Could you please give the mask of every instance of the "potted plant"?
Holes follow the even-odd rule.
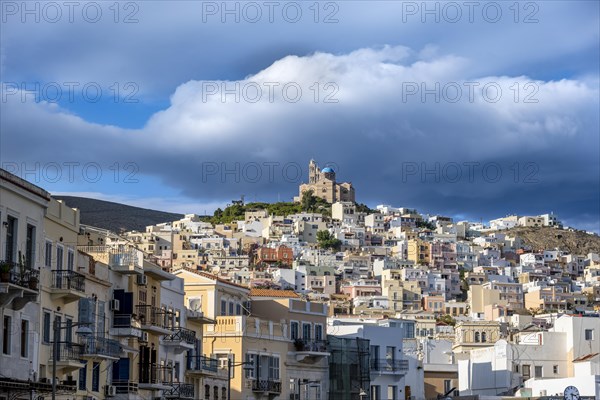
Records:
[[[29,288],[35,290],[39,289],[38,288],[38,281],[39,283],[37,276],[33,275],[35,274],[30,274],[29,281]]]
[[[294,345],[296,349],[296,351],[303,351],[304,349],[304,342],[300,339],[298,338],[294,340]]]
[[[9,282],[10,280],[10,274],[12,266],[12,263],[8,261],[0,261],[0,281],[3,282]]]

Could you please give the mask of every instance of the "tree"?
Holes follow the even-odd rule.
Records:
[[[317,202],[312,189],[308,189],[310,190],[307,190],[302,193],[301,202],[301,206],[302,210],[306,212],[313,211]]]
[[[329,231],[325,230],[317,231],[317,241],[320,248],[327,249],[333,249],[338,250],[341,246],[342,242],[338,239],[333,236]]]

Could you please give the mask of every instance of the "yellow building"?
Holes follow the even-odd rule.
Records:
[[[290,394],[308,390],[311,399],[322,399],[328,389],[328,371],[325,327],[328,310],[325,304],[302,301],[294,291],[251,290],[244,286],[238,285],[201,271],[182,269],[174,273],[185,280],[186,302],[194,305],[208,317],[215,320],[215,325],[205,325],[202,349],[204,356],[218,359],[220,369],[226,370],[229,362],[233,366],[231,372],[231,398],[235,400],[250,399],[290,398]],[[206,383],[204,392],[207,399],[216,399],[215,394],[220,393],[219,400],[227,394],[227,387]],[[301,379],[308,379],[313,383],[306,385]],[[242,369],[242,362],[252,366]]]
[[[420,239],[412,239],[408,240],[407,253],[407,259],[414,262],[416,266],[417,265],[430,265],[430,251],[431,243],[427,242]]]

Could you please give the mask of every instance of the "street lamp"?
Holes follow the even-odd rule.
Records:
[[[360,400],[363,400],[368,396],[364,389],[361,388],[359,394]]]
[[[231,400],[231,369],[238,366],[244,366],[243,370],[247,371],[255,369],[254,368],[254,363],[252,362],[245,362],[233,363],[229,357],[228,356],[227,363],[228,378],[227,381],[227,400]]]
[[[84,325],[92,325],[88,322],[84,323],[76,323],[68,325],[62,326],[58,319],[55,318],[53,325],[53,340],[52,375],[52,400],[56,400],[56,381],[57,379],[56,372],[58,353],[58,347],[59,343],[57,339],[59,338],[61,330],[76,327],[80,327],[75,333],[82,336],[87,336],[93,333],[91,329]]]

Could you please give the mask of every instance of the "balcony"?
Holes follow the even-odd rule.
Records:
[[[168,383],[164,383],[165,379],[164,379],[168,374],[172,373],[173,368],[168,366],[159,365],[151,364],[146,364],[140,372],[138,389],[153,390],[170,390],[171,388]]]
[[[186,350],[190,350],[194,349],[195,344],[196,340],[196,332],[185,328],[177,327],[178,328],[173,328],[172,333],[163,337],[162,342],[163,345],[172,348],[175,353],[179,354]]]
[[[194,399],[194,384],[178,383],[164,383],[171,386],[171,388],[163,390],[163,397],[173,399]]]
[[[173,313],[158,307],[147,305],[136,305],[136,311],[141,324],[141,329],[158,335],[168,335],[172,333]]]
[[[408,370],[408,360],[379,359],[371,359],[370,367],[372,372],[380,374],[389,374],[404,375]]]
[[[73,302],[85,297],[85,276],[74,271],[68,270],[52,270],[52,278],[49,290],[52,299],[62,299],[66,303]]]
[[[84,348],[82,357],[85,359],[106,360],[114,361],[118,360],[122,350],[121,344],[115,340],[98,337],[87,337],[82,340]]]
[[[58,342],[57,360],[56,361],[57,369],[62,370],[64,374],[82,368],[83,364],[81,361],[83,353],[83,345],[70,342]],[[51,354],[49,362],[52,363],[54,355],[53,345],[51,347]]]
[[[252,392],[259,392],[277,394],[281,394],[281,382],[277,381],[269,380],[252,380]]]
[[[114,253],[110,253],[109,260],[109,264],[112,269],[117,272],[128,275],[131,274],[136,274],[140,275],[143,274],[143,268],[140,264],[137,256],[137,252],[131,251],[132,252]]]
[[[6,262],[2,261],[0,264],[0,307],[6,307],[12,303],[13,309],[20,310],[29,302],[37,301],[39,290],[39,270],[21,266],[13,262]]]
[[[117,395],[136,395],[138,392],[138,383],[136,382],[124,380],[112,380],[112,384],[115,388]]]
[[[218,366],[218,360],[214,358],[210,358],[202,355],[187,356],[187,372],[190,374],[217,375],[219,371]]]
[[[118,314],[113,316],[113,326],[109,330],[109,335],[117,337],[127,337],[140,338],[142,335],[141,325],[138,321],[134,320],[132,314]]]
[[[324,341],[316,340],[312,340],[296,339],[294,342],[294,346],[296,353],[296,361],[306,363],[313,364],[321,360],[325,357],[327,357],[331,354],[327,351],[327,343]]]

